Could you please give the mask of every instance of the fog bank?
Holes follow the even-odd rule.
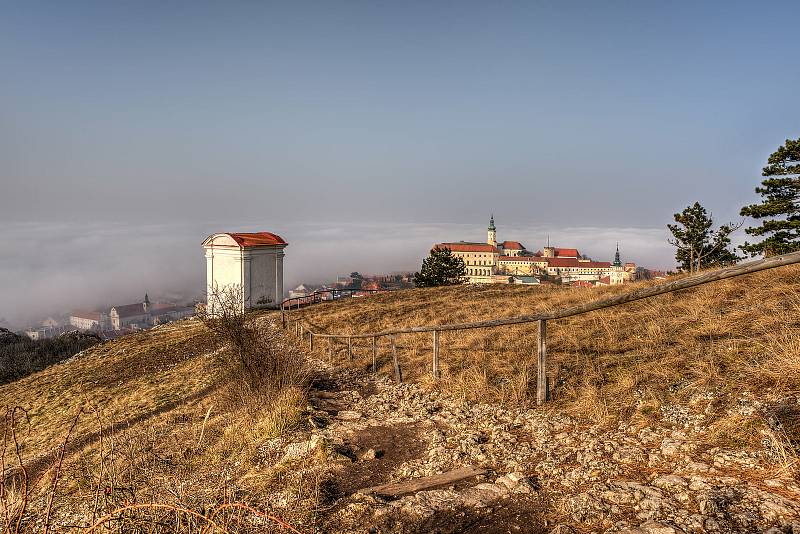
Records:
[[[0,318],[13,328],[23,328],[48,315],[59,315],[76,308],[93,308],[137,302],[147,291],[153,299],[186,299],[202,296],[205,282],[205,261],[201,243],[206,236],[217,231],[249,231],[268,230],[278,233],[288,241],[285,262],[285,288],[290,288],[301,282],[323,282],[353,271],[369,274],[418,270],[421,260],[435,242],[464,240],[479,241],[485,240],[486,224],[293,224],[283,228],[264,228],[251,222],[149,225],[112,224],[64,225],[29,223],[6,224],[0,240]],[[531,250],[541,249],[549,235],[553,245],[574,247],[598,260],[612,260],[616,241],[620,243],[623,260],[654,268],[671,268],[673,251],[666,241],[666,230],[659,228],[549,228],[545,226],[506,225],[498,220],[498,239],[520,241]]]

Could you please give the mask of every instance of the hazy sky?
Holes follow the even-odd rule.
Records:
[[[663,229],[673,213],[697,199],[722,219],[736,219],[740,206],[751,201],[766,157],[788,137],[800,137],[800,63],[794,26],[797,2],[226,2],[3,2],[0,20],[0,226],[0,293],[0,318],[20,315],[25,302],[63,295],[43,282],[71,274],[71,292],[116,291],[137,296],[141,287],[203,286],[200,241],[213,230],[267,229],[288,237],[287,280],[327,275],[337,267],[377,272],[390,264],[413,269],[432,241],[482,238],[488,213],[496,213],[501,238],[518,239],[536,249],[547,232],[559,235],[561,245],[579,244],[593,230],[600,238],[585,241],[601,259],[609,259],[608,247],[619,238],[629,259],[657,267],[672,267]],[[302,266],[311,257],[322,272],[307,274]],[[400,242],[379,258],[368,251]],[[101,289],[96,272],[109,278]],[[168,256],[171,269],[158,269]]]

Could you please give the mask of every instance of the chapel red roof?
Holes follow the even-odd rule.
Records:
[[[243,248],[273,245],[288,245],[279,235],[268,232],[256,232],[254,233],[227,233]]]
[[[524,246],[520,243],[515,241],[505,241],[502,243],[502,247],[506,249],[513,250],[524,250]]]

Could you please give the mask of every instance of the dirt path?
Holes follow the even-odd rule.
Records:
[[[504,465],[496,467],[485,461],[481,464],[489,473],[392,499],[364,494],[361,490],[389,482],[417,479],[470,465],[470,456],[465,452],[453,457],[437,458],[449,436],[458,434],[450,425],[451,407],[434,393],[428,393],[411,384],[397,385],[388,379],[345,369],[332,369],[323,362],[314,362],[320,370],[314,381],[310,399],[315,411],[312,417],[323,427],[314,432],[331,448],[335,463],[328,495],[333,504],[325,530],[349,532],[547,532],[542,493],[536,486],[536,481],[517,472],[508,479]],[[489,441],[479,436],[468,442],[479,447]]]
[[[311,394],[313,430],[308,441],[288,446],[308,450],[324,445],[330,461],[329,508],[326,515],[324,531],[353,532],[611,532],[667,534],[685,532],[759,532],[800,534],[800,481],[783,476],[769,462],[768,451],[730,451],[703,447],[703,420],[687,415],[681,407],[665,411],[662,423],[648,427],[621,425],[616,428],[585,424],[556,412],[538,409],[509,409],[499,405],[462,403],[413,384],[395,384],[388,378],[311,361],[318,371]],[[489,474],[391,499],[372,496],[359,491],[379,484],[428,477],[466,466],[485,468]]]

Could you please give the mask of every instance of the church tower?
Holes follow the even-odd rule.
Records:
[[[148,294],[146,292],[143,304],[143,310],[145,314],[149,313],[150,309],[150,302]]]
[[[618,267],[622,267],[622,263],[620,257],[619,246],[617,242],[615,257],[613,264],[613,266]]]
[[[493,246],[497,246],[496,233],[496,229],[493,217],[493,213],[490,217],[490,220],[488,228],[487,239],[487,243]]]

